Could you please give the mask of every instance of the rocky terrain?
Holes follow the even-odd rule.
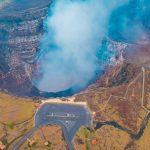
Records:
[[[38,65],[36,62],[37,55],[39,47],[39,42],[40,38],[44,31],[43,28],[43,21],[47,15],[48,7],[51,1],[45,0],[41,2],[40,1],[32,0],[32,4],[27,0],[15,1],[17,0],[13,0],[8,2],[1,2],[1,7],[3,3],[3,5],[0,9],[0,61],[0,89],[11,93],[16,95],[23,96],[43,96],[47,97],[52,96],[64,96],[68,95],[73,94],[70,88],[66,91],[58,93],[42,93],[32,85],[32,80],[31,82],[32,75],[36,76],[36,74],[33,74]],[[100,65],[109,61],[109,64],[111,64],[111,67],[123,62],[123,59],[132,64],[136,64],[140,66],[149,67],[150,63],[149,56],[149,47],[148,36],[145,31],[139,42],[135,43],[131,40],[127,41],[122,37],[120,41],[113,36],[113,31],[115,30],[110,29],[110,33],[108,37],[104,40],[102,48],[107,49],[105,53],[98,53],[98,57],[100,58]],[[149,23],[147,20],[147,24],[144,24],[145,29],[148,30],[149,28]],[[119,33],[123,31],[120,28],[115,35],[119,38]],[[145,10],[141,10],[142,14],[147,14],[147,7]],[[115,23],[113,19],[111,24]],[[146,16],[142,19],[146,20]],[[121,12],[122,16],[125,14]],[[28,5],[24,5],[25,2]],[[119,9],[115,11],[120,11]],[[127,13],[132,13],[132,11]],[[113,16],[115,17],[115,12]],[[121,18],[116,18],[118,20]]]
[[[126,60],[127,61],[132,64],[135,64],[146,67],[146,68],[150,68],[150,45],[148,44],[140,44],[136,45],[138,44],[134,45],[135,44],[131,45],[130,45],[126,51],[124,55],[124,56]]]
[[[91,110],[97,114],[94,118],[96,125],[93,130],[88,130],[87,128],[83,128],[79,130],[74,140],[74,142],[76,149],[90,149],[94,150],[101,149],[111,150],[112,148],[118,150],[148,150],[149,145],[148,138],[150,136],[149,131],[150,107],[150,70],[143,67],[125,62],[121,66],[121,64],[111,68],[103,74],[103,75],[97,82],[90,86],[84,91],[77,94],[75,101],[86,101]],[[96,140],[96,144],[92,144],[92,140]]]
[[[4,8],[5,7],[10,3],[11,3],[11,0],[0,0],[0,9]]]
[[[45,0],[41,5],[39,1],[37,4],[34,0],[33,3],[28,5],[27,8],[24,8],[23,3],[29,3],[28,1],[12,2],[12,4],[5,7],[0,10],[1,11],[0,16],[0,61],[0,87],[2,90],[6,90],[12,93],[19,95],[24,95],[29,96],[32,92],[32,88],[33,90],[32,84],[30,80],[30,76],[32,71],[34,67],[34,62],[36,55],[37,50],[38,52],[39,40],[40,37],[43,32],[43,20],[46,16],[49,3],[50,2]]]
[[[105,61],[109,61],[109,64],[100,76],[97,76],[97,80],[85,89],[79,92],[74,95],[76,102],[84,101],[96,115],[94,119],[94,125],[91,130],[85,128],[81,128],[74,138],[74,144],[76,149],[81,150],[87,149],[96,150],[102,149],[110,150],[114,149],[119,150],[149,150],[150,126],[149,120],[150,116],[150,56],[149,33],[149,21],[146,20],[146,13],[143,9],[143,21],[145,24],[145,31],[142,37],[135,42],[133,40],[128,40],[122,37],[120,41],[115,37],[112,36],[105,38],[103,48],[110,49],[103,54],[104,55],[98,54],[100,57],[100,63],[104,63]],[[36,67],[37,66],[36,61],[39,44],[39,40],[44,31],[43,28],[43,21],[46,16],[50,1],[44,0],[41,2],[34,0],[32,4],[28,3],[28,0],[22,0],[16,3],[16,0],[12,1],[4,3],[0,8],[0,89],[7,93],[0,92],[0,140],[11,149],[11,144],[26,132],[32,128],[33,124],[33,116],[36,110],[32,99],[19,98],[10,94],[21,96],[43,96],[47,97],[55,95],[46,93],[43,95],[32,85],[31,78]],[[48,149],[49,147],[44,146],[45,139],[54,143],[51,145],[55,150],[57,142],[50,136],[45,131],[51,132],[54,131],[54,138],[58,137],[64,150],[66,146],[64,139],[62,137],[62,132],[60,128],[54,126],[50,128],[44,127],[43,130],[45,136],[43,139],[43,134],[40,129],[30,138],[38,141],[37,148]],[[92,139],[96,139],[97,143],[96,145],[91,144]],[[118,37],[123,36],[122,32],[118,32]],[[27,141],[22,147],[28,147]],[[108,57],[110,52],[111,58],[105,58],[106,54]],[[65,95],[62,91],[58,95]],[[25,1],[28,5],[24,6]],[[56,132],[58,128],[60,132]],[[12,5],[7,4],[12,3]]]

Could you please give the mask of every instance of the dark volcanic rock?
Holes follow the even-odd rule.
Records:
[[[8,91],[21,96],[31,96],[33,92],[37,96],[38,90],[33,87],[31,82],[30,77],[32,73],[36,54],[38,50],[39,44],[39,39],[43,32],[43,20],[46,16],[49,4],[50,4],[50,0],[44,0],[40,1],[34,0],[28,1],[30,0],[14,0],[8,5],[0,10],[0,89]]]
[[[16,0],[12,0],[12,2],[4,7],[0,9],[0,89],[22,96],[37,96],[50,97],[65,96],[70,95],[74,93],[70,88],[65,91],[61,91],[57,93],[46,93],[41,92],[32,85],[31,78],[32,75],[37,75],[33,72],[37,65],[36,62],[36,55],[38,51],[39,45],[39,40],[44,31],[43,28],[43,20],[45,19],[51,0]],[[125,17],[129,17],[132,13],[132,8],[127,15],[125,10],[130,6],[122,6],[113,12],[112,16],[110,21],[112,25],[109,30],[109,37],[101,44],[108,45],[101,48],[110,50],[103,54],[99,53],[97,54],[102,64],[106,63],[107,59],[110,64],[114,66],[122,62],[122,52],[126,49],[125,57],[130,64],[135,63],[139,65],[139,63],[145,66],[149,66],[149,53],[149,48],[145,50],[147,52],[143,53],[143,46],[139,52],[142,52],[146,59],[146,62],[142,60],[141,55],[136,55],[128,54],[133,47],[131,44],[134,39],[127,40],[128,36],[124,38],[124,25],[121,19],[123,15]],[[116,86],[124,83],[128,83],[140,69],[128,64],[125,64],[119,72],[115,69],[115,77],[111,70],[109,74],[110,78],[103,81],[96,81],[97,85],[102,86],[106,84],[108,86]],[[145,14],[150,14],[147,11],[149,7],[147,6],[145,10],[140,10],[144,17],[140,17],[140,21],[144,27],[147,32],[143,35],[144,37],[142,43],[145,43],[149,37],[149,21],[145,22],[146,18]],[[142,7],[137,7],[133,9],[139,10]],[[113,55],[113,59],[108,57]],[[135,41],[139,44],[142,44],[138,41]],[[129,21],[132,21],[132,17],[131,18]],[[138,21],[133,19],[134,22]],[[133,18],[137,18],[134,16],[133,14]],[[120,12],[118,17],[118,12]],[[100,77],[103,79],[103,76]],[[117,36],[115,37],[111,35]]]
[[[140,66],[147,67],[145,68],[150,68],[150,45],[146,43],[143,42],[141,45],[137,44],[136,45],[132,45],[128,46],[126,50],[125,49],[124,57],[128,63],[136,64]]]
[[[141,67],[140,67],[136,65],[125,63],[120,70],[120,71],[115,74],[115,76],[111,77],[110,77],[109,81],[109,85],[110,87],[115,86],[121,85],[127,83],[128,83],[135,78],[135,76],[141,72]]]

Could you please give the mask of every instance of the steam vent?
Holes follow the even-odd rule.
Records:
[[[48,96],[65,96],[66,93],[72,94],[72,89],[66,89],[65,92],[51,93],[41,93],[37,88],[33,86],[31,79],[33,72],[37,66],[36,60],[36,56],[38,51],[39,45],[39,38],[43,35],[44,31],[43,26],[43,20],[45,19],[48,12],[48,8],[50,4],[50,0],[31,0],[33,1],[25,0],[13,0],[8,3],[4,5],[0,9],[0,66],[0,86],[1,90],[12,93],[16,95],[23,96],[38,96],[43,94],[44,97]]]
[[[65,87],[64,91],[56,91],[56,89],[52,91],[44,92],[39,87],[39,90],[37,84],[38,79],[41,79],[41,73],[40,75],[41,68],[47,66],[42,62],[43,66],[38,63],[37,59],[41,51],[39,49],[41,43],[40,39],[45,32],[44,28],[43,23],[48,16],[49,12],[50,0],[31,0],[33,1],[25,0],[11,0],[6,3],[0,6],[0,68],[0,89],[3,91],[9,92],[16,95],[23,96],[40,96],[49,97],[66,96],[71,95],[75,92],[81,91],[76,84],[71,85],[74,78],[69,78],[71,84],[68,84],[67,88]],[[87,75],[87,73],[82,75],[81,77],[84,81],[86,74],[87,76],[92,75],[90,76],[92,77],[87,79],[89,82],[83,85],[85,89],[84,85],[88,85],[92,83],[99,77],[99,72],[103,73],[106,66],[104,65],[114,64],[118,64],[123,61],[124,57],[129,63],[133,62],[139,65],[144,64],[145,68],[149,66],[149,50],[146,48],[149,47],[149,30],[150,25],[149,20],[149,5],[146,5],[146,0],[141,2],[142,1],[132,1],[126,5],[122,5],[108,12],[110,19],[108,19],[108,35],[104,36],[100,42],[102,44],[97,44],[94,40],[89,44],[91,42],[84,43],[83,45],[87,47],[87,43],[88,43],[90,48],[93,43],[92,49],[96,47],[95,55],[88,57],[83,54],[84,58],[88,58],[87,65],[79,65],[75,71],[78,77],[80,72],[84,72],[83,69],[85,66],[90,66],[88,70],[86,67],[85,72],[93,69],[92,74],[91,72]],[[65,72],[74,76],[74,68],[66,62],[67,65],[63,67],[61,74],[59,72],[50,76],[55,77],[57,74],[66,76]],[[101,29],[100,23],[102,24],[102,28],[105,22],[101,23],[103,19],[100,18],[96,32],[96,38],[99,39],[99,35],[101,35],[101,31],[99,31],[99,27]],[[86,39],[95,39],[95,33],[90,30],[91,35]],[[50,43],[53,47],[52,48],[53,50],[56,45],[56,49],[61,46],[55,43]],[[84,22],[88,25],[91,20],[87,17],[88,19]],[[98,65],[94,66],[95,61],[95,57],[99,57],[96,61]],[[92,63],[89,65],[89,58],[93,58]],[[132,53],[131,49],[135,51],[138,55],[138,60],[136,54]],[[71,73],[68,73],[69,67],[73,68]],[[42,83],[50,83],[45,78]],[[71,53],[69,53],[67,61],[70,60]],[[71,23],[77,26],[84,23],[75,24],[76,22]],[[49,78],[49,74],[46,72],[45,76]],[[63,65],[57,61],[58,63],[56,66]],[[55,70],[50,72],[56,72],[55,67],[51,67]],[[33,85],[33,76],[36,79]],[[78,20],[83,20],[84,16],[79,16],[82,18]],[[87,29],[92,29],[95,27],[91,26]],[[73,41],[69,42],[67,41],[64,45],[67,43],[74,43]],[[65,58],[60,60],[66,60],[66,56],[64,52]],[[48,68],[44,68],[44,70],[52,70]],[[49,41],[49,36],[45,36]],[[78,73],[78,71],[81,66],[83,66]],[[56,57],[55,53],[51,56]],[[69,35],[67,40],[71,39]],[[121,20],[129,20],[125,22]],[[77,41],[75,45],[79,45]],[[101,45],[97,49],[97,45]],[[42,58],[45,60],[46,56]],[[57,84],[53,83],[52,86]],[[55,16],[53,20],[56,20]],[[81,44],[79,47],[83,47]],[[55,65],[55,61],[52,63]],[[67,69],[63,69],[67,66]],[[63,77],[61,79],[65,81]],[[55,91],[57,93],[51,93]],[[59,84],[61,82],[58,80]],[[49,43],[46,45],[49,46]],[[4,2],[0,2],[0,4]],[[50,28],[50,32],[52,31]],[[60,31],[61,35],[63,35]],[[50,37],[52,38],[52,34]],[[93,36],[94,38],[90,38]],[[82,62],[86,62],[86,60]],[[40,68],[39,70],[36,68]],[[95,79],[92,78],[94,76]],[[80,32],[79,35],[80,38]],[[88,53],[92,51],[87,52]]]
[[[26,95],[27,96],[38,94],[38,91],[32,86],[31,82],[30,77],[34,68],[35,55],[38,49],[39,44],[38,40],[43,32],[43,20],[46,16],[48,8],[50,1],[46,0],[39,1],[35,0],[30,1],[28,0],[14,0],[0,8],[0,64],[0,88],[15,94],[22,96]]]

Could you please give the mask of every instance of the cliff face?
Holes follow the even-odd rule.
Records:
[[[34,67],[35,56],[39,46],[39,39],[43,32],[43,20],[46,16],[49,3],[49,1],[47,0],[42,1],[42,5],[41,5],[37,2],[33,0],[32,4],[28,5],[29,1],[27,0],[23,0],[24,3],[19,2],[19,3],[15,1],[10,5],[2,9],[0,9],[0,40],[0,87],[3,91],[4,89],[8,91],[22,96],[25,95],[31,95],[33,87],[32,86],[30,79],[30,75]],[[26,8],[23,7],[23,4],[29,6]],[[23,9],[20,8],[22,7]]]
[[[36,56],[39,46],[39,40],[44,31],[43,30],[43,21],[46,16],[49,4],[50,4],[50,0],[41,0],[43,1],[31,0],[33,1],[25,0],[18,1],[16,0],[12,0],[11,4],[9,4],[0,10],[0,86],[1,90],[5,90],[12,93],[22,96],[30,96],[34,95],[34,96],[42,94],[32,85],[31,78],[33,71],[36,67]],[[108,40],[108,46],[110,42],[111,49],[113,49],[114,44]],[[52,93],[48,94],[48,96],[56,96]],[[68,94],[68,90],[63,93]],[[60,93],[56,93],[56,95],[61,95]],[[102,55],[100,59],[103,59]],[[104,55],[104,60],[106,59]]]
[[[3,7],[0,7],[0,89],[22,96],[29,96],[44,95],[40,92],[32,85],[31,79],[30,79],[33,74],[33,72],[37,65],[36,62],[36,56],[39,46],[39,40],[44,31],[43,28],[43,21],[47,14],[48,8],[50,4],[51,0],[31,0],[33,1],[25,0],[11,0],[7,5],[3,5]],[[113,66],[117,65],[123,62],[124,57],[126,59],[127,63],[131,63],[146,67],[150,67],[149,50],[149,22],[144,25],[146,31],[143,36],[143,41],[142,39],[136,43],[127,43],[127,40],[119,41],[111,36],[111,34],[109,36],[104,42],[103,49],[108,49],[105,54],[98,53],[101,63],[105,63],[106,59],[110,55],[114,54],[112,58],[108,58],[109,63]],[[125,66],[119,74],[113,78],[111,83],[110,81],[110,86],[120,85],[125,79],[127,83],[130,81],[133,75],[130,78],[130,73],[124,71],[128,70],[128,66],[129,65]],[[63,96],[68,94],[71,89],[58,93],[45,93],[44,96]],[[120,32],[118,33],[125,33],[120,29],[116,29],[112,30]],[[114,26],[117,27],[115,20],[111,20],[114,21]],[[144,10],[142,14],[147,14]],[[116,32],[112,35],[117,35]],[[98,83],[102,86],[104,84]],[[110,72],[112,71],[108,68]]]

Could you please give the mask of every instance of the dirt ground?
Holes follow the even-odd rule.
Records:
[[[128,78],[124,76],[124,81],[118,85],[114,86],[109,86],[108,72],[105,74],[102,81],[98,81],[94,84],[90,86],[86,91],[84,91],[77,95],[75,101],[86,101],[93,112],[96,112],[96,116],[95,121],[102,122],[113,121],[117,123],[122,127],[127,129],[132,133],[138,133],[140,129],[144,119],[150,111],[150,70],[145,68],[138,68],[134,70],[130,67],[131,71],[135,73],[131,75],[134,76],[128,80]],[[107,125],[103,126],[96,130],[90,131],[85,128],[81,128],[76,135],[74,139],[74,144],[77,150],[136,150],[149,150],[150,144],[149,146],[150,130],[150,121],[148,121],[146,128],[142,136],[138,139],[133,139],[130,134],[125,131],[119,129],[112,126]],[[121,73],[122,76],[119,75],[121,70],[116,71],[115,69],[110,72],[110,77],[114,79],[118,82],[122,80],[119,79],[126,73],[124,69]],[[91,144],[93,139],[96,139],[97,143],[95,145]],[[104,86],[102,87],[99,86],[98,82],[104,83]],[[130,76],[129,73],[130,72],[128,69],[128,77]],[[125,82],[125,79],[129,81]]]
[[[0,141],[1,141],[5,144],[7,149],[11,149],[11,144],[15,141],[21,136],[23,135],[29,130],[33,127],[33,117],[35,112],[34,101],[33,103],[32,99],[22,98],[7,94],[8,93],[0,92]]]
[[[121,78],[119,74],[120,70],[111,72],[112,76],[110,77],[121,83],[118,85],[110,86],[110,79],[107,78],[108,74],[103,76],[103,81],[98,81],[94,84],[90,86],[85,90],[75,95],[75,101],[82,101],[87,102],[88,105],[93,112],[96,112],[96,116],[93,121],[101,122],[114,121],[118,123],[121,127],[125,128],[133,133],[137,133],[139,131],[144,119],[150,111],[150,73],[149,69],[143,68],[136,68],[135,66],[134,74],[129,74],[128,78],[125,78],[127,82],[123,82],[118,78]],[[83,127],[79,130],[74,138],[73,143],[76,149],[77,150],[144,150],[149,150],[150,126],[150,121],[149,121],[143,134],[139,139],[133,139],[129,133],[109,125],[102,126],[102,127],[96,130],[92,126],[92,130],[89,130],[85,127]],[[33,117],[36,110],[35,104],[32,99],[22,98],[10,95],[6,93],[0,92],[0,140],[6,145],[8,150],[12,149],[12,144],[25,134],[28,131],[33,127]],[[45,126],[39,129],[21,146],[20,150],[26,149],[29,150],[35,149],[40,150],[66,150],[67,147],[62,130],[59,126],[54,125],[52,126]],[[29,147],[29,141],[34,141],[33,145]],[[100,87],[100,82],[106,84],[106,86]],[[128,74],[132,68],[133,67],[128,67]],[[96,144],[91,143],[95,139]]]
[[[31,150],[67,150],[66,142],[65,142],[63,134],[61,127],[57,126],[58,125],[55,125],[51,126],[45,126],[37,130],[32,137],[31,137],[21,146],[20,150],[24,149]],[[31,146],[29,144],[30,141],[34,141],[36,143]],[[47,141],[48,145],[45,145]]]

